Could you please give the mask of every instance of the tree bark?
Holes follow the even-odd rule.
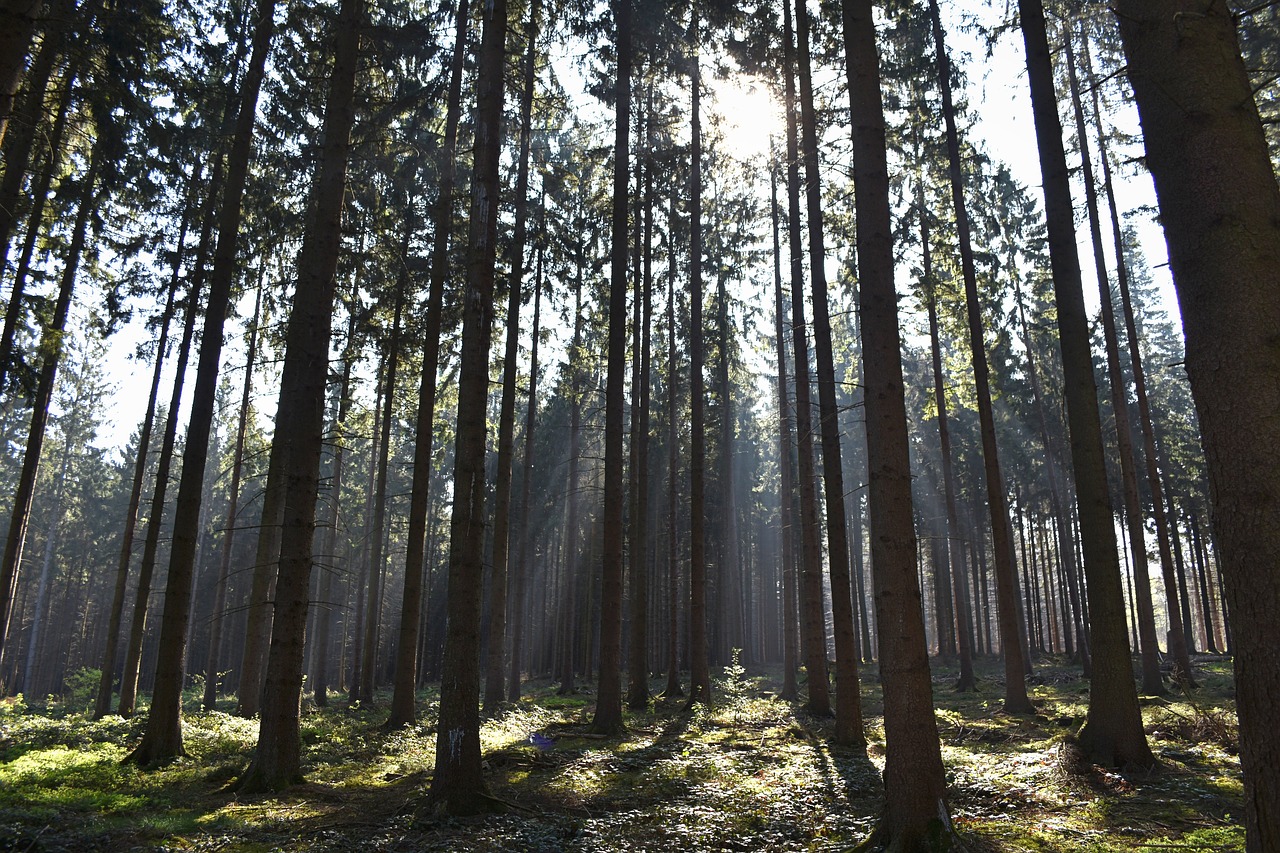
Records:
[[[1045,199],[1045,210],[1063,364],[1065,392],[1091,623],[1092,681],[1086,723],[1079,736],[1082,747],[1094,760],[1107,765],[1151,767],[1156,762],[1146,741],[1132,675],[1111,503],[1107,487],[1096,387],[1089,347],[1089,333],[1074,227],[1073,209],[1041,0],[1019,0]]]
[[[4,141],[5,135],[17,92],[23,78],[27,55],[36,30],[42,4],[41,0],[4,0],[0,5],[0,144]]]
[[[444,138],[441,149],[441,172],[433,219],[434,239],[427,309],[424,321],[422,375],[420,379],[415,427],[415,442],[405,562],[405,571],[392,700],[387,727],[411,725],[416,717],[414,705],[417,674],[420,662],[417,654],[422,617],[418,604],[423,584],[422,578],[430,501],[430,487],[434,441],[434,422],[437,380],[439,368],[444,283],[448,273],[449,247],[456,179],[456,150],[461,111],[461,88],[469,18],[469,0],[457,0]]]
[[[882,680],[884,693],[886,811],[874,835],[893,850],[909,851],[944,848],[952,834],[932,696],[919,586],[915,569],[916,542],[914,532],[908,438],[894,274],[883,103],[871,0],[844,0],[842,25],[853,128],[853,149],[862,343],[865,365],[865,396],[872,554]]]
[[[1165,0],[1143,3],[1122,0],[1116,10],[1145,139],[1146,162],[1153,175],[1186,337],[1186,367],[1202,431],[1216,534],[1232,627],[1245,798],[1246,845],[1250,853],[1280,848],[1280,732],[1275,723],[1274,698],[1280,690],[1280,666],[1273,643],[1280,606],[1280,579],[1273,570],[1280,561],[1280,398],[1280,349],[1275,332],[1280,326],[1280,199],[1259,117],[1240,54],[1232,9],[1202,0]]]
[[[818,386],[822,467],[826,516],[828,570],[831,587],[833,628],[836,659],[836,742],[865,748],[860,699],[857,652],[850,585],[848,540],[833,352],[825,270],[826,258],[816,127],[811,75],[809,20],[805,0],[796,0],[796,14],[803,153],[806,193],[815,358]]]
[[[251,45],[251,56],[242,87],[232,144],[227,163],[226,184],[217,221],[218,238],[207,303],[175,512],[174,530],[160,635],[155,687],[143,740],[125,759],[146,766],[184,755],[181,727],[181,699],[189,605],[200,520],[200,507],[215,403],[224,324],[236,271],[236,246],[241,218],[243,193],[250,160],[257,103],[273,29],[275,0],[260,0]]]
[[[321,136],[323,141],[313,186],[311,212],[298,262],[298,278],[286,333],[286,347],[273,442],[287,442],[288,467],[284,487],[279,569],[271,643],[263,690],[258,742],[253,760],[236,785],[242,794],[278,790],[300,781],[301,740],[299,726],[305,628],[312,568],[315,515],[323,437],[324,408],[338,259],[342,243],[342,212],[355,108],[355,83],[359,62],[359,41],[365,0],[342,0],[333,32],[334,57]]]
[[[487,795],[482,771],[479,731],[479,663],[484,531],[486,416],[499,194],[499,166],[507,12],[506,0],[486,0],[477,83],[475,162],[467,259],[467,278],[463,296],[463,325],[451,532],[447,624],[434,775],[429,796],[436,811],[455,815],[490,809],[494,805]]]

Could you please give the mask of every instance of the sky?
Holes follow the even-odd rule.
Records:
[[[1002,12],[983,3],[965,7],[965,22],[951,9],[952,20],[946,22],[952,60],[964,70],[968,81],[967,97],[977,121],[970,133],[996,162],[1005,162],[1018,181],[1039,193],[1040,173],[1020,35],[1015,29],[994,44],[990,57],[972,29],[960,25],[972,21],[974,14],[984,24],[994,23]],[[736,149],[740,157],[760,156],[768,151],[771,136],[781,136],[781,112],[764,87],[747,80],[716,80],[707,75],[707,108],[722,114],[727,145]],[[109,376],[117,386],[109,404],[108,417],[99,434],[100,445],[121,448],[137,426],[145,409],[151,371],[150,364],[131,358],[148,333],[137,318],[110,338],[106,363]],[[1136,227],[1164,307],[1174,322],[1180,321],[1167,269],[1165,246],[1160,227],[1145,213],[1128,220]],[[1154,209],[1155,199],[1152,181],[1145,171],[1132,169],[1116,175],[1117,200],[1123,211]],[[1079,249],[1085,281],[1085,298],[1091,312],[1098,307],[1098,287],[1093,278],[1087,225],[1078,220]],[[229,323],[223,366],[242,364],[240,331]],[[1137,132],[1136,110],[1126,104],[1113,113],[1121,130]],[[258,408],[269,413],[275,406],[266,388],[258,393]],[[1073,189],[1079,213],[1083,208],[1083,193],[1078,183]],[[166,370],[163,388],[169,388],[173,372]],[[839,262],[832,252],[830,274]],[[1104,227],[1104,243],[1109,241],[1109,229]],[[181,423],[185,431],[185,403]],[[761,179],[767,193],[767,181],[762,173]],[[760,237],[767,241],[764,224]],[[1109,257],[1115,258],[1108,244]]]

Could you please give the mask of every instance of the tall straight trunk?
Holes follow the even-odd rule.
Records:
[[[821,551],[815,482],[811,390],[808,343],[803,294],[803,250],[801,245],[799,192],[800,188],[798,144],[797,140],[794,73],[796,62],[791,16],[791,5],[784,2],[784,107],[787,119],[786,139],[791,275],[793,353],[795,363],[796,417],[801,533],[800,609],[801,647],[807,673],[808,711],[825,716],[831,713],[828,679],[821,567]]]
[[[323,540],[321,558],[330,564],[322,567],[323,577],[321,582],[316,623],[316,651],[312,673],[312,684],[315,704],[320,708],[328,705],[330,640],[337,604],[333,599],[333,580],[337,572],[337,531],[340,514],[340,505],[346,464],[346,443],[342,434],[352,404],[351,386],[352,372],[356,356],[356,333],[358,317],[358,286],[353,284],[353,293],[349,313],[346,342],[342,359],[343,367],[337,394],[338,404],[333,423],[334,446],[332,472],[329,489],[330,494],[329,509]]]
[[[532,105],[535,83],[536,37],[538,30],[539,3],[535,0],[530,6],[520,99],[519,155],[515,193],[515,225],[508,266],[508,293],[505,350],[498,436],[489,617],[487,644],[488,652],[484,700],[485,711],[492,714],[504,697],[503,682],[505,668],[506,626],[508,599],[507,595],[516,383],[520,327],[520,309],[523,301],[525,266],[524,256],[527,233],[527,217]]]
[[[803,154],[806,193],[815,358],[818,386],[823,485],[826,513],[827,555],[832,601],[832,614],[836,659],[836,742],[858,746],[865,746],[861,711],[857,652],[850,586],[847,526],[833,351],[825,269],[826,260],[815,112],[811,76],[809,17],[804,0],[796,0],[796,17]]]
[[[144,483],[162,371],[168,345],[169,331],[181,267],[182,249],[189,223],[185,215],[175,250],[173,267],[164,307],[161,313],[159,334],[147,406],[142,422],[136,453],[130,499],[121,536],[121,543],[100,677],[95,703],[94,718],[99,719],[109,713],[124,605],[127,592],[128,569],[131,561],[142,488]]]
[[[793,526],[792,438],[793,430],[788,388],[786,339],[784,329],[786,315],[782,281],[782,257],[776,163],[770,170],[771,186],[771,209],[774,261],[775,340],[779,421],[778,450],[780,477],[779,507],[782,566],[783,687],[780,697],[788,702],[798,699],[796,672],[798,661],[797,591],[796,587]]]
[[[386,391],[382,380],[385,375],[385,352],[376,369],[375,395],[373,409],[373,418],[368,459],[368,471],[365,479],[364,502],[362,517],[366,521],[359,550],[358,567],[353,579],[355,591],[354,620],[351,631],[350,680],[348,687],[348,703],[355,704],[362,700],[364,645],[366,639],[365,622],[367,615],[366,601],[370,587],[371,562],[371,541],[373,534],[370,529],[373,510],[383,411],[382,399]]]
[[[543,284],[543,257],[542,234],[539,234],[534,292],[534,314],[531,332],[529,394],[526,413],[522,487],[519,519],[516,531],[518,545],[516,558],[513,562],[511,607],[512,623],[510,634],[510,669],[508,674],[507,701],[516,702],[520,699],[524,638],[525,600],[527,580],[532,574],[533,551],[529,530],[533,480],[536,471],[535,448],[538,383],[541,292]]]
[[[273,442],[287,442],[288,467],[284,490],[279,570],[271,646],[264,685],[258,742],[253,760],[236,787],[246,793],[277,790],[300,780],[301,741],[299,726],[305,628],[312,568],[315,515],[323,441],[324,407],[336,282],[336,270],[342,243],[342,211],[355,110],[355,83],[359,60],[359,41],[365,0],[342,0],[333,32],[334,55],[321,137],[323,141],[313,185],[311,212],[298,262],[298,278],[286,332],[285,355]]]
[[[639,329],[638,378],[634,392],[632,439],[634,454],[632,477],[634,493],[631,539],[629,620],[630,618],[627,704],[631,709],[642,710],[647,707],[650,696],[648,684],[649,672],[649,505],[650,493],[649,449],[652,300],[653,168],[653,97],[651,83],[648,87],[645,115],[645,130],[641,203],[640,275],[642,291]]]
[[[1167,605],[1172,613],[1176,608],[1170,591],[1175,563],[1171,553],[1171,535],[1164,509],[1163,488],[1158,466],[1159,458],[1148,396],[1140,342],[1130,295],[1128,272],[1105,135],[1103,130],[1100,98],[1097,84],[1090,85],[1104,187],[1108,202],[1113,243],[1116,254],[1116,271],[1123,312],[1143,443],[1146,476],[1152,496],[1152,513],[1157,533],[1157,542],[1166,594]],[[1170,638],[1170,651],[1175,659],[1175,680],[1193,684],[1187,643]],[[1088,40],[1084,42],[1085,75],[1092,81],[1093,77]],[[1083,111],[1077,106],[1077,129],[1081,140],[1085,139]],[[1067,38],[1069,67],[1074,73],[1074,54],[1071,38]],[[1079,86],[1073,73],[1071,77],[1074,101],[1079,102]],[[1189,617],[1184,613],[1180,621],[1189,633]],[[1105,312],[1110,306],[1110,293],[1103,306]],[[1082,142],[1082,151],[1087,152],[1087,146]]]
[[[142,652],[151,595],[152,580],[158,557],[160,538],[175,448],[179,413],[195,325],[203,276],[197,274],[192,277],[187,296],[183,333],[179,345],[171,394],[156,472],[141,563],[139,569],[136,593],[119,692],[117,711],[123,717],[130,717],[135,709]]]
[[[220,677],[218,669],[225,624],[226,597],[233,551],[237,532],[245,443],[254,369],[257,354],[258,334],[264,285],[263,278],[264,267],[260,267],[258,284],[253,317],[246,334],[247,346],[240,406],[238,415],[224,536],[221,545],[220,564],[215,588],[208,647],[206,656],[203,706],[206,711],[215,710]]]
[[[1280,728],[1275,725],[1274,698],[1280,691],[1280,666],[1273,643],[1280,606],[1280,579],[1273,570],[1280,561],[1280,418],[1280,353],[1275,332],[1280,326],[1280,199],[1262,126],[1239,49],[1233,10],[1201,0],[1167,0],[1139,3],[1123,0],[1115,6],[1145,139],[1146,162],[1153,175],[1186,337],[1186,368],[1199,417],[1208,471],[1213,523],[1233,631],[1245,807],[1246,846],[1249,853],[1280,848]]]
[[[632,39],[631,26],[631,0],[614,0],[616,50],[614,174],[612,208],[611,267],[608,314],[606,391],[605,396],[605,438],[599,683],[596,710],[591,729],[598,733],[611,734],[622,730],[622,640],[624,516],[625,494],[624,463],[624,388],[626,381],[626,344],[629,237],[628,213],[629,203]]]
[[[560,651],[558,667],[559,693],[566,694],[574,691],[575,659],[573,640],[576,620],[575,593],[579,571],[581,537],[579,528],[581,412],[582,408],[581,367],[582,323],[583,252],[579,243],[577,272],[575,280],[575,312],[574,329],[568,366],[570,374],[570,427],[567,480],[568,495],[565,512],[564,552],[559,564],[561,568],[560,576],[557,627]]]
[[[937,0],[929,0],[939,85],[941,93],[948,154],[948,174],[955,217],[965,295],[967,321],[981,437],[987,501],[991,526],[997,600],[997,615],[1005,673],[1005,711],[1012,713],[1030,713],[1034,710],[1027,695],[1024,675],[1026,662],[1019,633],[1014,546],[1009,515],[1008,499],[1000,464],[994,422],[982,310],[978,294],[969,217],[965,198],[960,146],[951,89],[951,72]]]
[[[937,309],[937,285],[933,275],[928,221],[929,214],[925,207],[923,179],[918,180],[917,203],[920,217],[923,271],[930,339],[931,358],[943,480],[942,484],[946,519],[946,550],[953,582],[955,612],[958,618],[956,634],[960,674],[954,690],[964,692],[976,690],[972,656],[973,630],[972,612],[968,604],[968,584],[963,556],[960,551],[960,528],[955,496],[955,480],[952,459],[948,407],[944,388]]]
[[[14,106],[15,97],[23,78],[27,55],[36,30],[43,4],[42,0],[3,0],[0,4],[0,142],[4,141],[5,135]]]
[[[876,576],[876,606],[884,700],[886,809],[875,836],[895,850],[944,849],[953,838],[932,698],[928,656],[921,610],[921,593],[916,576],[911,477],[894,274],[883,104],[871,0],[844,0],[842,22],[853,131],[862,344],[865,363],[865,401],[873,570]]]
[[[1145,693],[1164,694],[1160,665],[1141,499],[1138,490],[1136,465],[1130,421],[1127,385],[1121,366],[1112,295],[1102,242],[1098,204],[1083,108],[1081,103],[1072,40],[1068,32],[1066,42],[1068,78],[1075,127],[1080,149],[1082,174],[1100,304],[1111,399],[1120,461],[1124,511],[1137,605],[1137,617],[1143,675],[1143,689]],[[1172,585],[1166,576],[1166,594],[1172,605],[1166,610],[1172,631],[1167,639],[1175,665],[1175,680],[1190,679],[1190,667],[1184,642],[1179,655],[1176,647],[1182,638],[1181,621],[1178,611],[1176,580]]]
[[[189,605],[200,519],[200,507],[215,404],[224,325],[237,266],[237,242],[242,210],[242,200],[251,154],[256,108],[273,30],[276,0],[259,0],[249,63],[242,83],[233,137],[227,160],[226,184],[217,218],[218,237],[207,303],[176,506],[174,528],[151,709],[142,741],[126,759],[146,766],[184,754],[181,726],[181,695]]]
[[[436,810],[457,815],[487,808],[489,804],[482,773],[479,731],[479,664],[485,505],[486,410],[499,200],[499,166],[507,12],[506,0],[487,0],[478,62],[475,155],[463,320],[448,588],[448,611],[435,766],[430,796]]]
[[[422,373],[418,391],[415,439],[405,562],[405,575],[399,627],[392,701],[387,727],[411,725],[416,717],[414,705],[416,680],[419,666],[418,650],[422,613],[417,605],[423,585],[422,579],[430,502],[430,488],[434,442],[434,423],[444,286],[449,264],[449,238],[452,228],[456,173],[456,150],[461,111],[461,88],[469,18],[469,0],[457,0],[446,112],[445,132],[440,151],[441,172],[433,217],[433,246],[427,308],[424,320]]]
[[[677,221],[675,191],[669,198],[667,237],[668,270],[667,275],[667,426],[667,547],[667,683],[663,692],[664,697],[669,699],[683,695],[679,674],[679,586],[678,577],[679,547],[678,528],[679,490],[678,484],[680,455],[677,424],[679,412],[676,311],[676,279],[677,267],[675,231]]]
[[[0,651],[4,646],[13,612],[12,606],[34,495],[41,453],[48,421],[53,388],[63,349],[62,341],[77,274],[87,237],[89,216],[95,202],[98,171],[102,154],[99,146],[95,146],[88,171],[81,180],[76,216],[51,319],[42,333],[38,351],[43,357],[35,394],[32,400],[32,413],[22,464],[14,494],[10,521],[0,568]]]
[[[690,588],[689,629],[690,657],[690,703],[712,701],[707,640],[705,498],[705,407],[704,372],[702,190],[701,87],[698,10],[695,4],[690,31],[694,53],[691,59],[691,149],[689,217],[690,221],[690,254],[689,258],[691,447],[690,452]]]
[[[1046,464],[1045,468],[1051,511],[1054,515],[1058,552],[1068,575],[1068,590],[1081,665],[1085,678],[1091,674],[1091,661],[1085,620],[1082,612],[1079,589],[1076,583],[1077,573],[1074,547],[1071,536],[1072,526],[1065,503],[1060,493],[1055,453],[1048,426],[1048,417],[1034,356],[1023,296],[1019,279],[1014,277],[1014,286],[1020,333],[1027,360],[1026,371],[1031,387],[1037,416],[1037,426]]]
[[[1079,735],[1082,747],[1094,760],[1107,765],[1151,767],[1155,761],[1144,735],[1131,666],[1110,497],[1108,492],[1095,379],[1092,370],[1088,324],[1074,228],[1073,208],[1041,0],[1019,0],[1045,201],[1046,218],[1064,374],[1064,384],[1091,622],[1092,682],[1086,723]]]
[[[394,419],[395,391],[399,360],[400,337],[404,292],[408,282],[408,253],[410,229],[407,225],[402,248],[401,274],[398,281],[392,332],[387,344],[383,398],[383,414],[381,419],[375,480],[370,563],[370,579],[367,592],[359,692],[362,702],[373,702],[376,685],[376,663],[381,619],[383,578],[386,570],[385,550],[387,486],[392,424]]]

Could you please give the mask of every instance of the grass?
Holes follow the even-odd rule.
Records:
[[[588,737],[591,695],[556,696],[551,682],[529,683],[524,701],[485,722],[481,742],[492,792],[521,808],[508,814],[459,821],[418,818],[416,805],[429,783],[435,744],[433,692],[421,696],[422,724],[396,732],[382,731],[386,696],[371,705],[306,709],[302,730],[307,783],[276,796],[238,798],[227,787],[252,756],[257,723],[219,712],[186,715],[187,758],[147,773],[119,763],[141,731],[140,721],[110,717],[95,723],[69,707],[34,711],[14,702],[0,708],[0,851],[182,850],[187,851],[494,850],[847,850],[867,836],[882,806],[883,727],[875,671],[862,671],[868,754],[831,745],[831,724],[777,699],[778,676],[730,668],[718,686],[719,705],[684,713],[680,704],[656,702],[644,713],[628,714],[626,734],[610,739]],[[1013,718],[1000,712],[999,667],[980,664],[979,692],[954,694],[954,671],[935,665],[935,701],[954,821],[976,849],[1019,851],[1243,850],[1242,796],[1228,665],[1208,660],[1200,662],[1201,688],[1192,695],[1142,700],[1148,736],[1162,767],[1155,772],[1133,774],[1072,764],[1063,745],[1084,720],[1088,687],[1063,662],[1043,661],[1030,688],[1038,714]]]

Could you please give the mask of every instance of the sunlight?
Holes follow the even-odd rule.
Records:
[[[776,100],[765,82],[753,76],[735,75],[725,78],[716,78],[708,75],[704,82],[711,101],[709,109],[719,117],[719,128],[723,133],[726,146],[735,157],[746,161],[768,155],[772,137],[781,142],[785,129],[780,101]]]

